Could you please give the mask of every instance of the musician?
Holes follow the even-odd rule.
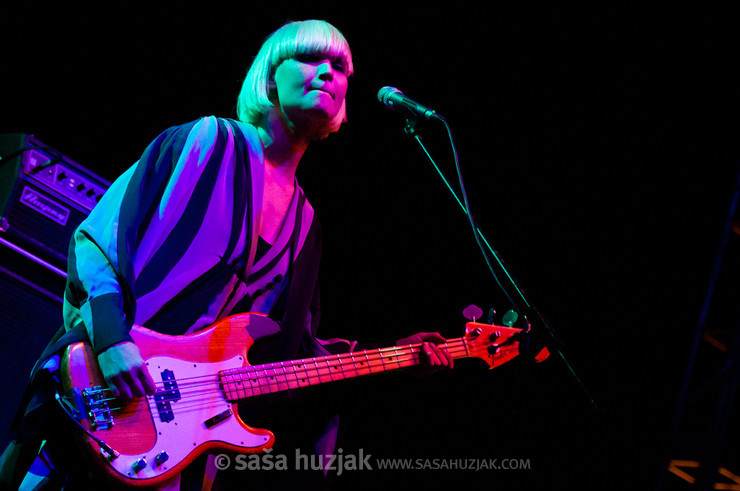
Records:
[[[319,319],[318,267],[321,250],[320,226],[314,210],[296,180],[296,170],[310,143],[336,132],[346,120],[345,96],[353,69],[351,51],[342,33],[322,20],[287,23],[267,38],[246,76],[237,104],[238,121],[210,116],[166,130],[147,147],[139,161],[114,182],[96,208],[76,231],[70,245],[67,286],[64,297],[64,329],[53,339],[38,364],[22,418],[16,422],[17,439],[4,456],[5,463],[21,467],[36,456],[40,440],[48,440],[26,479],[44,479],[53,486],[70,477],[68,436],[55,431],[61,418],[48,388],[60,351],[71,342],[90,341],[103,375],[116,396],[127,399],[154,393],[155,385],[129,332],[134,323],[162,333],[176,335],[195,332],[229,315],[242,312],[261,312],[280,321],[280,331],[267,345],[265,358],[286,359],[327,354],[327,345],[315,337]],[[434,345],[445,341],[437,333],[421,333],[399,341],[400,345],[424,341],[428,367],[452,366],[451,356]],[[323,430],[314,447],[317,452],[334,452],[337,418],[315,422]],[[351,350],[353,343],[345,342],[343,350]]]

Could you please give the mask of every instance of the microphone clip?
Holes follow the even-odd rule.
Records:
[[[404,118],[405,120],[404,127],[404,131],[408,136],[412,138],[416,136],[417,132],[418,118],[414,116],[409,116]]]

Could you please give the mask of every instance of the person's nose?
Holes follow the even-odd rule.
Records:
[[[333,80],[334,76],[334,70],[332,64],[330,60],[324,60],[317,66],[318,75],[320,79],[325,81],[329,81]]]

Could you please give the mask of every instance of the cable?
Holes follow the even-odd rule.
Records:
[[[42,150],[52,155],[52,158],[46,162],[35,167],[28,172],[30,174],[35,174],[46,168],[54,165],[62,161],[63,157],[60,153],[51,147],[39,145],[31,145],[26,147],[21,148],[1,157],[0,155],[0,165],[4,165],[5,163],[9,162],[19,155],[30,150]]]
[[[101,440],[94,435],[78,421],[72,412],[73,408],[68,407],[68,403],[65,399],[61,397],[59,393],[55,392],[55,398],[64,412],[68,415],[72,422],[76,424],[87,436],[96,442],[100,447],[101,451],[106,453],[109,460],[115,460],[120,454],[108,445],[102,440]]]

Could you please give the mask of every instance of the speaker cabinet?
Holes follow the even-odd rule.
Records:
[[[0,255],[0,361],[3,366],[0,375],[3,396],[0,400],[0,447],[4,448],[9,440],[8,429],[18,406],[32,368],[50,339],[62,324],[62,301],[66,278],[66,261],[68,245],[74,231],[94,207],[111,184],[28,134],[1,134],[0,139]]]

